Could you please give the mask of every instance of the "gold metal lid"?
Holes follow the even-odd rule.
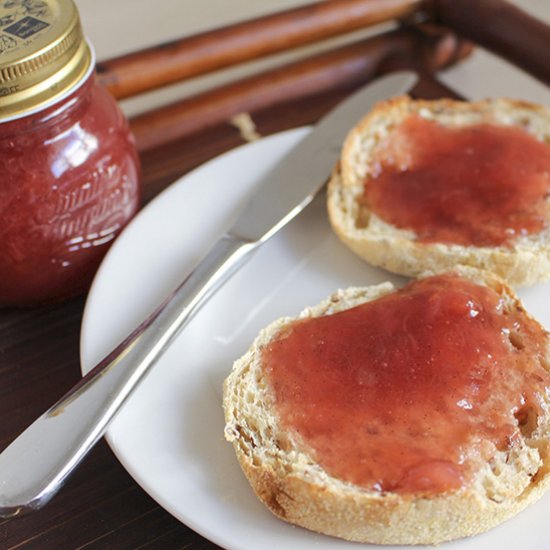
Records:
[[[0,0],[0,121],[23,116],[54,102],[80,82],[89,69],[92,62],[92,53],[83,35],[78,12],[73,0]]]

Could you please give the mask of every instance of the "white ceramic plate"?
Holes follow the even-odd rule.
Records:
[[[231,445],[223,441],[222,384],[234,361],[247,349],[260,328],[282,315],[295,315],[307,305],[315,304],[339,287],[373,284],[387,279],[400,280],[363,263],[338,242],[329,227],[322,196],[299,217],[263,247],[255,257],[201,311],[134,394],[109,429],[107,438],[115,454],[138,483],[169,512],[205,537],[226,548],[238,550],[276,549],[289,550],[352,548],[353,544],[308,532],[275,519],[254,496],[237,463]],[[219,157],[178,181],[141,212],[115,243],[99,271],[87,301],[82,330],[81,349],[83,372],[88,370],[137,325],[190,270],[241,209],[259,178],[306,134],[308,129],[299,129],[267,138]],[[494,531],[478,537],[449,544],[448,548],[464,550],[540,550],[546,547],[550,533],[547,525],[550,496]],[[550,327],[549,286],[544,285],[522,293],[527,307]]]

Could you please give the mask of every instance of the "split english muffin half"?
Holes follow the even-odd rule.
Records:
[[[380,103],[349,133],[343,148],[340,165],[336,167],[328,187],[328,211],[332,227],[344,244],[369,263],[403,275],[414,277],[425,271],[439,272],[461,264],[494,272],[514,286],[530,285],[550,279],[550,111],[542,106],[512,100],[498,99],[470,103],[450,100],[424,101],[401,97]]]
[[[398,290],[389,283],[339,291],[318,305],[305,310],[296,318],[280,318],[261,332],[247,353],[236,362],[224,385],[225,437],[233,444],[239,463],[259,499],[279,518],[312,530],[349,540],[382,544],[434,544],[483,532],[512,517],[542,495],[549,482],[550,405],[549,342],[547,332],[527,314],[511,289],[497,276],[462,266],[440,275],[428,274]]]

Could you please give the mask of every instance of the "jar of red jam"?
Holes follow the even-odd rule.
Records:
[[[72,0],[0,0],[0,305],[32,305],[61,300],[77,294],[86,289],[107,249],[138,208],[140,171],[138,158],[127,123],[112,96],[95,81],[93,52],[83,35],[77,10]]]

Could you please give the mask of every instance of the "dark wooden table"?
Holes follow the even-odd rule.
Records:
[[[93,450],[55,498],[43,509],[23,517],[0,521],[0,549],[5,550],[18,548],[47,550],[52,549],[98,548],[121,549],[183,548],[196,550],[217,547],[186,527],[164,510],[141,489],[118,462],[103,439]],[[36,309],[0,309],[0,449],[4,448],[29,424],[50,406],[80,378],[79,353],[79,335],[85,297],[80,297],[64,304]],[[148,201],[181,175],[210,158],[243,143],[238,131],[228,123],[203,131],[189,138],[149,152],[143,157],[144,185],[144,200]],[[258,131],[263,135],[313,122],[348,93],[350,89],[342,89],[279,106],[253,115]]]

